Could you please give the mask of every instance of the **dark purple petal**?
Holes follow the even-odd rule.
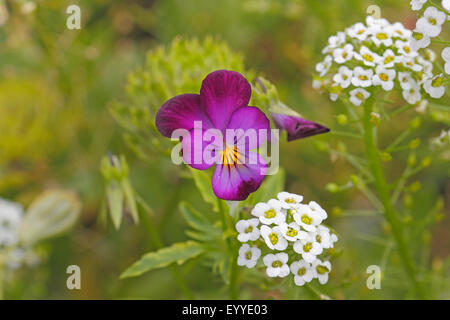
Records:
[[[174,130],[179,129],[191,130],[194,126],[194,121],[201,121],[203,129],[207,129],[212,127],[211,121],[206,114],[200,102],[200,95],[196,94],[185,94],[176,96],[167,101],[159,110],[157,113],[155,123],[157,128],[164,137],[171,137]]]
[[[284,130],[288,132],[287,140],[291,141],[323,133],[330,132],[329,128],[319,124],[299,117],[286,115],[284,114],[272,113],[271,115],[278,129]]]
[[[205,136],[205,130],[194,128],[188,134],[183,136],[181,140],[183,157],[185,163],[198,170],[206,170],[216,163],[223,147],[223,139],[220,131],[218,131],[218,135],[213,135]]]
[[[244,107],[248,105],[251,95],[251,87],[247,80],[240,74],[234,71],[221,70],[210,73],[203,81],[200,92],[201,100],[207,114],[212,121],[215,127],[223,131],[227,126],[234,111],[241,107]]]
[[[257,163],[253,164],[246,164],[224,165],[218,164],[215,169],[212,180],[213,191],[217,197],[226,200],[242,201],[246,199],[249,194],[257,190],[261,184],[267,171],[267,165],[261,156],[254,153],[258,159]]]

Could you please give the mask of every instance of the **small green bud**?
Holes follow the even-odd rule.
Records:
[[[324,152],[329,150],[329,146],[328,143],[321,141],[316,140],[314,143],[315,143],[315,147],[320,151]]]
[[[410,224],[412,221],[412,216],[410,215],[406,215],[403,219],[403,223],[408,224]]]
[[[409,208],[411,207],[413,203],[413,199],[411,195],[409,194],[408,194],[404,196],[403,201],[404,205]]]
[[[328,192],[333,193],[337,193],[339,190],[339,186],[337,184],[333,183],[328,183],[325,188]]]
[[[413,119],[410,123],[410,128],[412,129],[416,129],[420,127],[421,123],[421,118],[419,117],[417,117]]]
[[[343,125],[347,124],[348,120],[348,117],[344,114],[339,114],[336,119],[337,119],[337,123],[341,125]]]
[[[424,168],[428,167],[428,165],[429,167],[432,161],[431,157],[427,156],[429,157],[425,157],[421,162],[421,166]]]
[[[332,215],[336,217],[341,216],[343,212],[341,208],[336,206],[337,207],[333,207],[332,210]]]
[[[409,148],[412,149],[416,149],[420,144],[420,140],[418,137],[417,139],[411,140],[409,143]]]
[[[382,161],[387,162],[391,161],[392,159],[392,155],[390,153],[386,152],[382,152],[381,155],[381,157]]]
[[[408,166],[412,167],[413,166],[417,163],[417,158],[415,153],[413,153],[409,155],[407,162]]]
[[[420,190],[421,186],[420,182],[418,181],[416,181],[409,186],[409,190],[412,192],[416,192]]]

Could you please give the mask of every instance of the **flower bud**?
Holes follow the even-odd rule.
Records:
[[[81,208],[81,204],[76,195],[70,192],[59,190],[54,190],[45,192],[39,196],[31,203],[19,228],[19,237],[21,242],[26,245],[32,245],[43,240],[62,234],[74,225],[80,214]]]

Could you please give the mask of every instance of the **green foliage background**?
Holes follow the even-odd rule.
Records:
[[[137,278],[119,279],[120,274],[142,255],[159,247],[148,231],[148,223],[158,229],[164,245],[186,240],[187,225],[177,204],[184,199],[203,212],[212,209],[204,203],[192,180],[184,177],[167,156],[157,152],[157,135],[151,133],[148,140],[137,142],[116,123],[127,104],[139,106],[139,93],[142,68],[152,63],[146,52],[160,45],[167,45],[176,37],[216,38],[238,57],[224,56],[224,61],[230,68],[256,71],[275,84],[284,102],[308,119],[336,128],[336,115],[344,110],[311,88],[312,74],[328,37],[356,22],[364,20],[367,6],[374,3],[380,6],[382,15],[392,22],[400,21],[412,29],[416,20],[408,1],[310,0],[230,0],[222,1],[200,0],[164,0],[154,1],[84,0],[76,1],[42,0],[31,14],[20,13],[20,1],[6,1],[10,17],[0,30],[0,196],[27,204],[45,188],[62,187],[77,191],[83,203],[82,219],[70,234],[41,246],[46,257],[39,267],[22,269],[7,281],[5,296],[12,299],[37,298],[108,298],[178,299],[184,297],[167,268],[155,270]],[[320,289],[336,299],[363,299],[406,298],[411,294],[396,254],[386,255],[384,239],[390,233],[379,216],[354,216],[349,210],[362,210],[371,206],[354,189],[332,195],[324,187],[331,182],[346,184],[352,171],[344,160],[319,151],[317,141],[336,145],[336,137],[330,134],[281,145],[281,164],[286,170],[286,190],[304,195],[306,199],[318,201],[331,215],[326,222],[340,233],[338,248],[341,253],[334,261],[330,282]],[[431,208],[438,198],[443,198],[439,221],[417,237],[416,259],[431,269],[427,288],[434,297],[450,299],[450,216],[449,160],[435,158],[432,165],[417,176],[423,187],[413,194],[413,219]],[[128,215],[117,232],[110,222],[105,226],[97,221],[104,197],[104,184],[99,169],[101,157],[109,151],[126,155],[130,169],[130,178],[135,189],[152,208],[153,213],[148,220],[136,225]],[[188,285],[198,298],[227,298],[227,293],[219,276],[195,257],[180,269]],[[307,291],[291,287],[287,290],[267,290],[266,277],[253,277],[255,283],[241,285],[241,298],[312,298]],[[434,110],[422,116],[423,125],[413,133],[424,142],[417,152],[424,153],[429,140],[450,124],[449,110]],[[383,279],[381,290],[368,290],[366,286],[366,267],[373,264],[384,264],[390,276]],[[82,271],[82,291],[68,291],[65,286],[67,265],[78,264]],[[69,4],[78,4],[82,11],[82,30],[67,30],[65,10]],[[382,140],[391,141],[408,127],[408,122],[417,115],[412,111],[404,114],[396,127],[384,129]],[[185,81],[186,86],[154,89],[158,91],[197,91],[200,83]],[[136,126],[142,130],[142,120],[152,126],[151,114],[158,106],[153,104]],[[397,153],[393,156],[406,162],[407,153]],[[178,69],[191,63],[180,59]],[[448,107],[450,101],[447,95],[441,102]],[[136,129],[135,124],[121,124],[126,128]],[[170,62],[166,68],[176,68]]]

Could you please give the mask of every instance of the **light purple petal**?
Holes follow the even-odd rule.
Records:
[[[224,165],[218,164],[215,169],[212,180],[213,191],[217,197],[226,200],[233,200],[238,201],[245,200],[249,194],[257,190],[261,184],[267,171],[267,165],[261,156],[257,155],[258,159],[257,163],[253,164],[246,164]]]
[[[284,130],[288,132],[287,140],[291,141],[331,131],[326,127],[317,123],[298,117],[283,114],[273,113],[271,115],[278,129]]]
[[[194,128],[194,121],[201,121],[203,129],[207,129],[212,127],[211,121],[206,114],[201,104],[200,95],[196,94],[185,94],[176,96],[167,101],[159,110],[157,113],[155,123],[157,128],[164,137],[171,137],[173,131],[177,129],[185,129],[189,131]]]
[[[227,126],[234,111],[241,107],[247,106],[251,96],[251,87],[247,80],[240,74],[234,71],[219,70],[209,74],[203,81],[200,93],[202,104],[207,114],[212,121],[215,127],[223,131]]]
[[[252,150],[257,148],[261,144],[267,141],[270,136],[270,121],[262,111],[255,107],[242,107],[235,111],[232,115],[225,132],[227,145],[235,145],[242,152]],[[235,135],[230,134],[234,129]],[[233,140],[233,136],[235,136],[234,142]]]

